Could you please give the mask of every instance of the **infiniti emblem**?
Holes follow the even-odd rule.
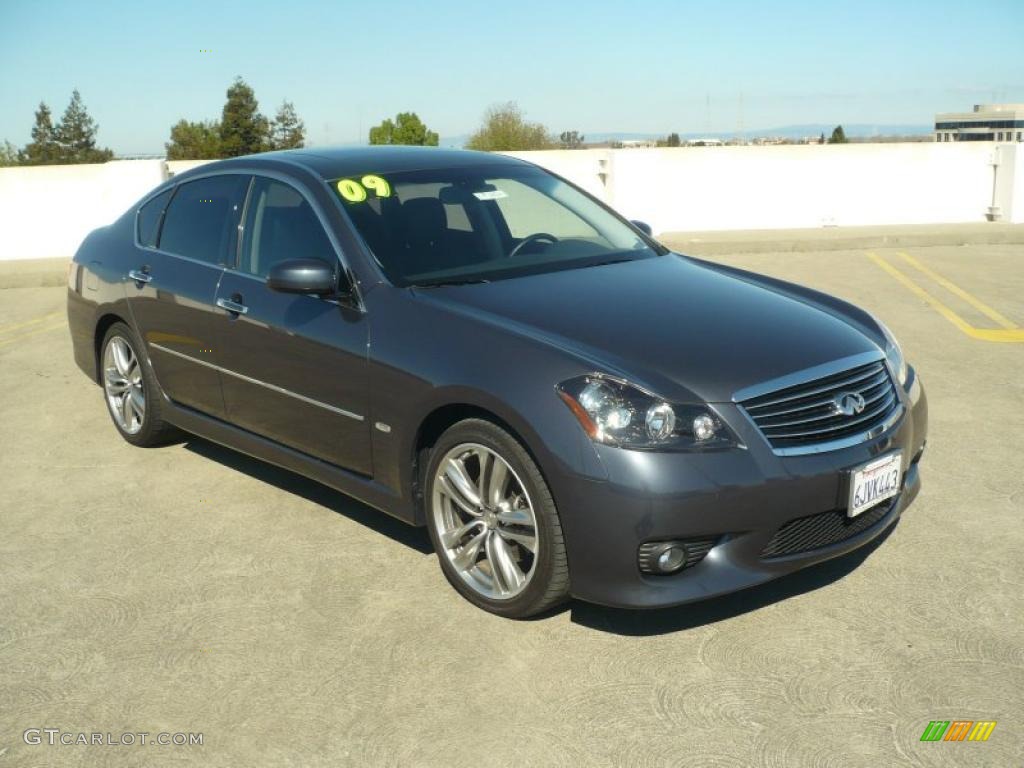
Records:
[[[836,396],[833,400],[833,404],[834,410],[837,415],[852,416],[856,414],[860,414],[866,407],[866,403],[864,397],[858,393],[851,393],[847,392]]]

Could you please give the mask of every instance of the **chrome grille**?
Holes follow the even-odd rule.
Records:
[[[780,452],[794,452],[837,440],[863,438],[899,412],[901,406],[896,389],[883,360],[870,363],[819,379],[742,401],[740,405],[756,424],[774,449]],[[837,401],[846,395],[863,398],[863,407],[859,412],[843,413],[837,406]]]

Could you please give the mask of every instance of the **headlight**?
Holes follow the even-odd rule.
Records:
[[[908,368],[901,347],[895,337],[886,325],[876,317],[873,317],[876,323],[882,331],[886,341],[885,353],[891,367],[896,374],[900,387],[905,386],[908,374]]]
[[[652,450],[682,450],[696,448],[720,448],[736,445],[729,431],[713,412],[703,406],[671,404],[628,383],[598,375],[576,377],[557,386],[558,394],[568,406],[589,436],[596,441],[621,447]]]

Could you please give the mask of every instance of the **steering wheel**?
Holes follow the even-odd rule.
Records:
[[[509,254],[507,258],[511,258],[515,256],[529,243],[537,241],[547,241],[553,244],[559,242],[558,238],[548,233],[540,232],[528,236],[515,246]]]

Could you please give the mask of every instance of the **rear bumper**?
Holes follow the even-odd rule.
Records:
[[[618,607],[653,608],[686,603],[747,588],[862,547],[885,532],[915,498],[920,488],[919,460],[923,452],[927,430],[927,400],[914,373],[905,396],[905,412],[893,428],[877,439],[846,449],[815,455],[778,457],[755,429],[736,412],[721,412],[740,435],[747,449],[716,453],[647,453],[597,446],[608,477],[606,481],[559,477],[557,496],[567,543],[573,596],[587,601]],[[883,453],[901,452],[904,470],[901,492],[883,508],[869,510],[848,523],[845,516],[850,471]],[[640,544],[660,540],[714,538],[716,542],[702,561],[674,575],[660,576],[642,574],[637,561]],[[798,546],[788,554],[767,557],[763,551],[782,526],[795,519],[825,514],[830,518],[811,521],[809,526],[832,531],[832,536],[811,538],[809,547]]]

